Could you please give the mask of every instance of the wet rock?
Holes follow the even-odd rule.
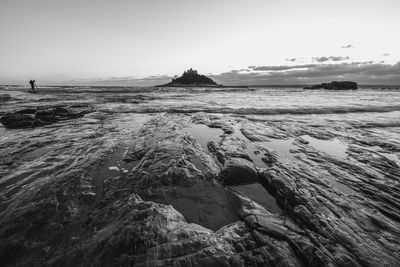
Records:
[[[234,132],[233,128],[229,124],[221,122],[222,121],[211,121],[206,125],[212,128],[221,128],[224,132],[226,134],[230,134]]]
[[[223,168],[220,174],[220,178],[225,185],[234,185],[247,184],[251,183],[258,182],[258,178],[257,173],[254,167],[254,164],[246,159],[238,158],[231,158],[226,160]]]
[[[219,147],[214,141],[209,141],[207,144],[208,151],[213,154],[214,154],[220,164],[224,165],[225,163],[225,151],[224,151],[221,149]]]
[[[26,128],[35,127],[39,126],[44,125],[42,121],[38,120],[34,115],[28,114],[9,113],[4,115],[0,118],[0,123],[2,123],[5,127],[13,129],[14,128]]]
[[[288,242],[276,239],[242,221],[239,208],[232,208],[231,201],[218,179],[219,169],[209,154],[202,150],[195,140],[183,131],[185,125],[188,121],[185,116],[160,116],[145,125],[136,140],[137,144],[132,146],[144,152],[139,164],[126,178],[116,177],[104,189],[104,198],[96,205],[87,207],[94,201],[92,195],[98,191],[90,187],[89,178],[90,168],[97,168],[96,158],[83,165],[87,169],[73,169],[69,172],[60,172],[52,178],[40,183],[40,189],[34,192],[24,191],[14,197],[11,205],[1,214],[0,249],[4,265],[23,265],[76,266],[96,265],[125,266],[133,265],[138,266],[158,265],[163,266],[248,266],[265,263],[274,264],[280,263],[289,266],[302,266],[302,261],[291,248]],[[217,218],[227,219],[230,215],[232,220],[214,229],[210,223]],[[201,214],[195,223],[188,222],[194,220],[193,214]],[[260,224],[267,225],[268,218]],[[203,227],[208,223],[211,228]],[[160,203],[148,200],[153,199]]]
[[[216,154],[218,152],[218,148],[219,149],[217,144],[213,141],[209,141],[207,144],[207,147],[209,151],[210,152],[214,154]]]
[[[199,113],[198,115],[194,115],[192,119],[192,122],[206,125],[211,128],[218,128],[222,129],[225,134],[231,134],[235,131],[234,130],[231,124],[223,119],[222,121],[220,116],[213,115],[215,116],[213,116],[207,115],[203,113]]]
[[[194,138],[185,131],[189,122],[186,116],[168,116],[168,121],[164,116],[149,121],[141,132],[129,152],[133,155],[142,154],[141,159],[136,168],[130,173],[126,182],[145,200],[166,204],[172,204],[177,210],[183,214],[188,221],[198,223],[215,231],[224,225],[238,220],[236,213],[231,209],[223,187],[218,179],[220,169],[210,154],[203,150]],[[147,131],[152,128],[155,131]]]
[[[38,110],[37,108],[27,108],[29,109],[24,109],[14,112],[17,114],[31,114],[31,115],[35,114]]]
[[[11,100],[11,96],[7,94],[0,94],[0,102],[5,102]]]
[[[300,137],[296,140],[299,142],[303,144],[307,144],[305,145],[309,144],[309,141],[308,141],[301,137]]]
[[[278,161],[278,159],[277,155],[276,155],[272,153],[268,152],[263,154],[265,155],[262,157],[262,161],[268,166],[272,166],[274,163]]]
[[[266,141],[267,139],[263,136],[256,133],[255,133],[254,129],[248,128],[242,128],[241,131],[242,134],[249,140],[253,142]],[[265,132],[264,135],[266,134]]]
[[[281,166],[264,171],[261,175],[261,181],[265,186],[271,190],[280,204],[295,222],[303,227],[307,236],[312,239],[316,246],[320,248],[332,259],[340,266],[349,264],[354,265],[364,265],[371,266],[380,265],[376,257],[378,254],[380,260],[384,260],[388,265],[395,266],[399,261],[393,256],[399,244],[395,244],[389,245],[391,238],[387,239],[381,238],[379,242],[376,242],[376,237],[381,235],[382,228],[377,228],[369,218],[378,211],[368,208],[369,204],[346,198],[341,194],[323,188],[323,186],[316,186],[312,180],[305,177],[310,177],[310,173],[305,174],[304,167],[301,174],[295,170],[288,170]],[[392,228],[384,230],[388,236],[396,236],[398,229]],[[381,241],[385,245],[386,249],[379,249]],[[370,229],[366,233],[365,229]]]
[[[4,115],[0,118],[0,122],[7,128],[13,129],[18,128],[29,128],[47,125],[60,121],[64,120],[80,118],[87,112],[85,111],[76,112],[73,109],[61,107],[54,107],[44,108],[40,107],[38,108],[33,108],[21,110],[14,113],[8,113]]]
[[[230,197],[233,205],[243,220],[253,229],[257,229],[266,233],[270,236],[280,239],[284,239],[288,231],[295,231],[299,232],[301,231],[295,224],[287,222],[282,218],[277,215],[272,213],[268,211],[260,205],[253,201],[252,201],[242,194],[230,188],[228,192],[230,193]]]
[[[203,149],[196,137],[184,131],[197,117],[198,121],[215,121],[215,125],[232,125],[239,122],[229,116],[168,114],[153,117],[144,124],[141,130],[129,137],[130,147],[124,158],[136,163],[126,176],[106,177],[104,183],[95,183],[99,167],[115,145],[110,134],[90,139],[82,138],[79,142],[71,140],[67,142],[36,155],[43,162],[33,161],[22,166],[17,156],[40,146],[31,139],[19,143],[11,141],[0,148],[14,164],[10,168],[2,166],[0,217],[0,260],[3,266],[253,266],[400,266],[398,169],[392,161],[382,160],[383,156],[351,144],[348,152],[350,159],[334,157],[300,141],[293,142],[291,151],[297,155],[290,163],[273,153],[260,149],[254,154],[245,149],[251,145],[255,147],[267,136],[260,133],[264,127],[266,132],[296,139],[301,135],[332,136],[343,130],[358,137],[349,127],[338,129],[313,127],[309,129],[298,122],[261,122],[253,123],[242,118],[232,133],[224,133],[220,142],[206,140],[207,149]],[[224,184],[250,183],[256,181],[259,192],[265,191],[282,209],[276,212],[269,210],[266,204],[246,190]],[[255,157],[267,158],[264,168],[254,168]],[[253,129],[246,132],[254,139],[247,139],[236,129]],[[368,144],[380,139],[369,136]],[[396,143],[386,141],[393,148],[398,148]],[[48,145],[59,145],[49,138]],[[85,132],[91,129],[80,128],[75,131]],[[349,194],[343,191],[345,187],[351,190]],[[217,160],[225,164],[218,165]]]
[[[293,248],[309,266],[331,265],[348,266],[376,266],[380,264],[376,256],[389,266],[399,265],[399,255],[396,251],[400,245],[395,239],[399,232],[400,220],[394,212],[400,208],[395,187],[398,182],[399,169],[396,163],[378,153],[350,146],[347,152],[353,160],[323,153],[313,147],[311,143],[300,136],[307,135],[329,142],[338,131],[349,133],[349,128],[346,124],[343,128],[337,126],[333,129],[317,124],[311,128],[303,128],[300,122],[284,122],[280,121],[275,124],[269,121],[264,124],[258,121],[256,123],[242,122],[242,134],[254,142],[262,142],[266,139],[261,129],[270,136],[271,132],[279,133],[284,132],[286,136],[290,136],[296,139],[290,152],[298,154],[294,162],[285,162],[275,155],[267,153],[263,160],[267,167],[259,173],[259,180],[276,199],[296,228],[300,228],[302,233],[284,235]],[[220,146],[226,153],[227,161],[231,156],[245,159],[243,142],[233,136],[225,136]],[[385,144],[378,147],[387,153],[398,150],[398,143],[393,139],[381,140],[377,134],[372,140],[362,141],[356,138],[355,142],[361,145]],[[259,219],[255,216],[248,216],[248,225],[256,225]],[[277,231],[275,237],[283,238],[283,231]],[[359,130],[354,130],[354,135],[359,136]],[[251,160],[255,156],[249,155]],[[264,216],[271,222],[271,218]]]

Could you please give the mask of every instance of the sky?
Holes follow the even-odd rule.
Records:
[[[400,1],[393,0],[201,0],[52,0],[0,0],[0,84],[23,84],[33,78],[40,84],[85,84],[130,85],[153,85],[169,81],[172,76],[179,75],[186,69],[193,68],[223,84],[308,84],[333,80],[353,80],[366,84],[400,84],[400,15]]]

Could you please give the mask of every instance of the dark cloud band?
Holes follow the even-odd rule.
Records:
[[[373,84],[400,84],[400,62],[392,65],[389,64],[377,63],[370,61],[364,62],[341,63],[323,64],[310,64],[287,66],[249,66],[250,71],[244,72],[235,70],[217,75],[212,77],[225,84],[257,85],[278,84],[305,84],[319,82],[324,82],[334,80],[353,80],[360,83]]]

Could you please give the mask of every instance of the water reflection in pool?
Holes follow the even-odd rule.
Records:
[[[309,145],[320,151],[330,155],[334,157],[342,158],[346,158],[347,156],[346,152],[347,150],[347,144],[336,138],[335,138],[328,140],[323,140],[312,137],[308,135],[307,135],[300,136],[305,140],[309,142]]]

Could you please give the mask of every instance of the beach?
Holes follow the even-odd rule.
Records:
[[[30,109],[47,111],[59,106],[80,116],[13,129],[0,125],[0,247],[3,262],[14,260],[21,265],[33,262],[50,265],[99,264],[133,264],[137,266],[190,265],[233,265],[242,262],[252,266],[259,262],[288,266],[400,266],[400,90],[393,88],[363,88],[347,91],[260,87],[238,88],[182,88],[74,86],[42,86],[35,95],[23,86],[0,86],[0,115]],[[26,257],[15,259],[6,251],[17,251]]]

